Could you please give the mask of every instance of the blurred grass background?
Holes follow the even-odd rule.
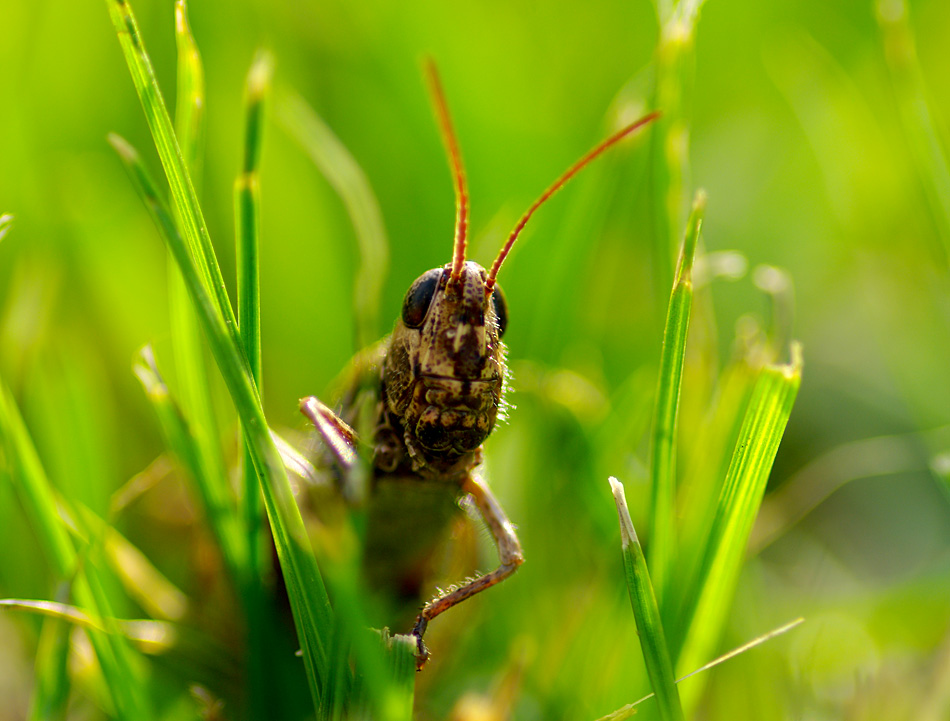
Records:
[[[950,710],[950,532],[945,453],[950,446],[948,234],[945,119],[950,115],[950,6],[938,0],[908,2],[907,14],[919,64],[901,70],[907,38],[888,23],[901,3],[713,0],[704,5],[696,36],[692,86],[683,90],[690,127],[688,187],[708,190],[704,251],[737,250],[751,264],[778,265],[793,279],[795,315],[790,332],[805,345],[806,375],[772,478],[722,649],[804,614],[805,626],[712,672],[703,706],[709,718],[946,718]],[[528,562],[515,578],[433,624],[434,664],[418,677],[419,715],[444,719],[466,693],[489,694],[519,673],[515,718],[597,718],[647,693],[616,547],[618,531],[605,473],[624,479],[636,523],[643,529],[648,497],[643,430],[648,423],[667,292],[651,237],[646,141],[620,149],[584,174],[538,215],[500,276],[512,311],[508,335],[516,409],[487,445],[491,482],[520,531]],[[474,259],[487,264],[520,214],[557,175],[614,126],[617,114],[645,109],[659,32],[650,2],[451,4],[233,1],[225,5],[193,1],[189,12],[206,71],[207,118],[202,201],[226,278],[234,278],[232,184],[240,165],[243,79],[256,49],[265,44],[276,57],[276,94],[293,87],[313,105],[360,163],[379,199],[392,247],[380,316],[385,334],[412,279],[448,260],[454,211],[449,173],[421,77],[420,58],[429,52],[439,64],[471,182]],[[0,210],[16,217],[0,246],[0,370],[16,396],[56,487],[106,516],[113,492],[164,453],[156,421],[131,370],[132,358],[145,342],[167,352],[169,333],[164,249],[104,136],[114,129],[158,164],[104,4],[0,0]],[[267,125],[261,175],[263,205],[261,262],[264,399],[269,420],[277,427],[301,428],[296,399],[324,390],[354,352],[353,282],[358,260],[354,235],[341,202],[279,122],[276,106]],[[180,484],[166,477],[119,518],[115,524],[202,609],[214,635],[228,638],[228,591],[215,584],[216,555]],[[53,581],[8,482],[0,483],[0,597],[49,598]],[[17,719],[26,709],[39,626],[33,618],[0,615],[0,717]],[[714,284],[715,303],[693,333],[719,328],[718,352],[730,355],[737,322],[749,311],[768,319],[765,297],[749,280]],[[167,98],[173,97],[175,62],[172,2],[137,1],[134,9]],[[603,453],[595,432],[624,388],[632,442],[623,454]],[[704,383],[700,372],[687,377],[681,433],[701,426],[688,394]],[[918,100],[924,100],[938,143],[929,146]],[[141,615],[130,601],[117,616]]]

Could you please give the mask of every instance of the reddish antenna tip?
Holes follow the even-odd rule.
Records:
[[[559,190],[575,175],[598,156],[631,133],[653,121],[662,114],[658,111],[654,111],[621,129],[603,141],[587,153],[563,174],[533,203],[514,228],[492,265],[485,283],[486,294],[490,294],[496,282],[497,275],[502,264],[508,255],[515,241],[533,214],[539,207]]]
[[[460,151],[435,63],[431,57],[426,57],[424,64],[430,95],[434,108],[443,142],[448,154],[455,187],[456,201],[456,221],[450,281],[459,281],[465,261],[467,241],[468,209],[468,193],[466,179]]]

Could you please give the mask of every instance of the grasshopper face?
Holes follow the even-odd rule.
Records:
[[[466,261],[457,280],[452,278],[452,264],[428,271],[416,280],[406,295],[401,316],[395,327],[383,370],[384,401],[391,415],[401,419],[405,443],[414,466],[451,463],[476,450],[491,433],[501,407],[506,375],[505,347],[501,340],[507,321],[506,303],[498,287],[486,291],[487,272],[475,262]]]

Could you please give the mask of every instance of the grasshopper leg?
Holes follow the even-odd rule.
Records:
[[[500,565],[494,571],[469,581],[457,588],[428,602],[423,608],[412,631],[417,643],[417,662],[419,669],[424,665],[428,657],[428,652],[423,641],[423,637],[429,621],[459,603],[502,581],[514,573],[523,562],[524,558],[520,543],[512,525],[501,506],[488,487],[478,476],[473,473],[468,475],[461,489],[471,496],[494,540],[499,553]]]

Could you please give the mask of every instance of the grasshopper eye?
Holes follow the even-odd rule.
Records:
[[[506,300],[501,290],[500,286],[496,284],[492,292],[491,299],[492,305],[496,319],[499,337],[503,336],[506,330],[508,321],[508,309]]]
[[[428,271],[418,278],[411,286],[405,298],[402,311],[402,321],[408,328],[417,328],[422,326],[443,272],[443,268],[437,268]]]

